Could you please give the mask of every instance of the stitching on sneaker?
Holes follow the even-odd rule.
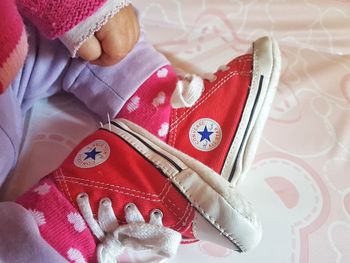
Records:
[[[188,212],[188,208],[189,204],[188,203],[185,210],[186,211],[182,213],[182,211],[168,198],[166,198],[169,191],[170,191],[172,184],[170,183],[167,191],[162,198],[161,201],[164,205],[166,207],[171,211],[173,215],[177,217],[179,221],[174,225],[174,227],[180,224],[184,224],[187,223],[188,218],[190,214],[190,212],[188,216],[185,218],[186,214]],[[179,213],[179,214],[175,212],[175,210],[165,203],[165,201],[169,202]],[[176,228],[178,230],[184,228],[182,225]],[[184,217],[186,221],[182,222],[184,219]]]
[[[174,225],[174,227],[180,224],[182,225],[175,229],[187,229],[187,225],[191,215],[194,209],[195,208],[191,208],[193,207],[188,203],[186,207],[185,211],[182,216],[180,220],[182,220],[182,222],[180,221]]]
[[[254,71],[259,72],[260,72],[259,67],[258,58],[255,51],[254,51],[253,56],[253,65]],[[250,112],[247,112],[243,110],[241,119],[240,123],[247,122],[247,118],[249,121],[250,116]],[[252,79],[250,87],[255,87],[259,76],[259,74],[253,74],[253,72],[250,74],[252,75]],[[238,125],[235,137],[237,137],[241,136],[241,134],[245,132],[245,128],[240,125]],[[254,102],[253,97],[249,96],[251,94],[248,94],[248,97],[246,102],[245,107],[254,104]],[[230,150],[227,156],[227,160],[232,160],[236,158],[236,153],[232,153],[234,152]],[[231,148],[235,148],[237,146],[237,142],[238,141],[234,140]]]
[[[201,97],[198,104],[190,108],[183,113],[182,116],[178,117],[176,116],[176,120],[171,124],[174,125],[170,130],[169,132],[173,131],[181,122],[185,119],[198,107],[211,97],[211,95],[224,85],[228,80],[234,76],[249,76],[251,75],[251,71],[250,69],[248,73],[246,70],[242,71],[244,67],[240,66],[242,67],[233,71],[228,72],[228,74],[224,76],[224,78],[214,85],[210,91],[210,92]],[[247,55],[242,57],[236,62],[237,64],[244,63],[244,66],[247,62],[251,62],[252,61],[252,57],[251,55]],[[177,115],[178,110],[174,110]]]
[[[192,233],[195,238],[199,237],[198,236],[198,229],[197,231],[198,227],[196,218],[199,216],[194,215],[194,218],[192,224]]]
[[[207,100],[220,88],[230,79],[235,76],[246,76],[250,75],[246,73],[244,74],[243,74],[239,72],[231,72],[218,82],[219,85],[214,88],[210,90],[210,92],[204,95],[200,102],[191,108],[190,109],[190,110],[185,112],[181,117],[177,119],[176,123],[176,127],[186,119],[194,110],[200,106]],[[172,128],[171,132],[173,130]]]
[[[187,209],[192,207],[189,204],[188,207],[187,206],[184,214],[183,214],[177,223],[173,226],[172,226],[176,231],[181,232],[187,229],[188,227],[187,225],[190,217],[192,213],[193,209]]]
[[[174,125],[170,130],[170,132],[174,130],[174,127],[176,127],[181,123],[196,109],[200,106],[207,100],[220,88],[230,79],[235,76],[247,76],[251,75],[249,73],[239,72],[233,71],[235,72],[231,72],[218,82],[213,89],[211,89],[209,93],[206,94],[201,98],[199,103],[189,109],[189,110],[182,114],[182,116],[175,121],[176,122],[172,124]]]
[[[60,185],[62,190],[65,191],[66,191],[67,195],[68,195],[71,202],[72,203],[74,202],[68,187],[67,183],[65,179],[61,168],[60,167],[57,171],[56,169],[55,175],[55,179]],[[61,181],[57,179],[61,176],[57,173],[60,172],[62,177],[63,177],[63,180]],[[63,182],[64,186],[63,188],[62,184]]]
[[[92,180],[74,177],[65,176],[63,173],[63,172],[62,168],[59,168],[61,175],[56,177],[59,179],[62,177],[63,179],[67,178],[71,180],[69,181],[77,180],[75,181],[89,182],[93,184],[94,183],[102,185],[109,186],[113,188],[119,188],[125,190],[125,191],[136,192],[140,194],[146,195],[153,196],[157,198],[160,196],[164,195],[163,193],[168,186],[169,185],[171,185],[171,183],[166,183],[163,188],[160,192],[159,194],[153,194],[147,193],[129,188],[120,186],[96,181],[92,181]],[[122,192],[121,190],[120,192]]]
[[[77,178],[65,177],[61,176],[56,179],[58,180],[62,180],[69,183],[76,184],[89,187],[101,189],[110,191],[127,195],[139,198],[150,201],[156,202],[160,202],[162,200],[158,197],[156,198],[146,197],[139,194],[139,195],[135,193],[129,193],[133,191],[128,192],[124,190],[113,189],[113,188],[117,188],[119,187],[110,186],[112,185],[103,186],[103,184],[99,185],[101,183],[88,180],[85,180],[85,182],[82,180],[76,180],[81,178]],[[170,183],[167,183],[167,185],[170,185]]]
[[[174,146],[176,141],[177,135],[177,129],[178,125],[177,124],[174,128],[174,133],[171,133],[171,131],[173,123],[176,123],[178,118],[178,110],[174,110],[174,114],[171,115],[172,117],[169,133],[169,135],[172,135],[169,141],[169,145]]]
[[[61,176],[58,175],[54,177],[60,184],[62,189],[62,181],[65,185],[64,189],[67,193],[72,203],[74,203],[67,185],[67,181],[69,183],[76,184],[88,187],[96,188],[124,194],[129,196],[133,196],[142,199],[154,202],[162,202],[167,209],[179,220],[175,225],[183,224],[187,225],[190,216],[193,209],[187,209],[192,207],[188,203],[185,212],[181,214],[182,211],[176,207],[176,205],[168,198],[166,198],[169,191],[170,191],[172,183],[168,182],[166,183],[163,188],[157,199],[153,199],[115,189],[112,189],[113,187],[118,188],[118,186],[92,181],[87,179],[68,177],[64,176],[62,169],[60,167]],[[179,211],[177,212],[164,201],[167,201],[173,205]],[[132,192],[139,192],[133,189],[132,189],[124,188]],[[110,188],[96,185],[100,184],[109,186]],[[185,228],[182,225],[176,228],[177,229]],[[151,195],[148,193],[144,193],[142,194]],[[165,188],[167,190],[164,194]]]
[[[240,134],[245,131],[241,125],[238,125],[235,137],[239,137]],[[246,122],[246,119],[249,118],[250,115],[246,115],[248,114],[244,111],[242,112],[242,116],[240,122],[240,123],[245,122]],[[227,156],[227,160],[231,160],[235,158],[236,157],[231,150],[228,154]],[[248,96],[247,100],[245,104],[246,105],[245,107],[252,104],[252,98]],[[256,80],[256,76],[252,76],[252,79],[250,87],[254,86],[254,84]],[[237,140],[233,140],[232,144],[231,149],[236,147],[237,145]],[[255,56],[255,54],[253,55]],[[253,58],[255,59],[255,57]]]
[[[129,196],[133,196],[138,198],[154,202],[162,202],[167,209],[179,220],[177,224],[182,223],[182,222],[184,215],[179,215],[173,208],[169,207],[169,205],[164,203],[164,200],[160,199],[156,200],[157,199],[144,198],[146,197],[139,196],[132,194],[120,191],[114,190],[107,188],[103,187],[95,186],[92,184],[77,182],[72,181],[74,180],[65,180],[68,182],[74,184],[78,184],[83,186],[95,188],[102,189],[114,192],[118,192]],[[183,226],[178,226],[180,227],[176,228],[177,230],[183,228]],[[170,184],[166,184],[170,186],[172,185]]]

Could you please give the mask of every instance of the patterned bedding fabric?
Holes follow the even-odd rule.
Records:
[[[283,68],[281,82],[252,168],[245,181],[240,185],[241,191],[254,205],[263,223],[263,239],[258,248],[247,254],[241,255],[205,242],[181,246],[179,253],[171,262],[251,262],[350,262],[350,179],[348,175],[350,166],[350,84],[350,13],[350,2],[346,0],[214,0],[156,0],[148,1],[134,0],[134,4],[138,7],[144,20],[148,38],[160,50],[165,53],[175,66],[187,71],[199,73],[215,71],[217,66],[246,51],[252,41],[263,35],[273,36],[279,43],[282,52]],[[18,195],[39,179],[61,163],[75,145],[86,135],[96,129],[98,120],[73,98],[66,95],[57,95],[36,105],[30,114],[28,128],[19,164],[4,190],[4,199],[11,199]],[[140,262],[140,258],[128,253],[123,256],[126,262]]]

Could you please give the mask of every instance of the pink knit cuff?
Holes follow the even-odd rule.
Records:
[[[39,30],[43,34],[47,37],[53,39],[63,34],[96,12],[107,0],[63,0],[59,1],[55,0],[17,0],[18,6],[22,13],[30,19],[30,20]]]
[[[59,38],[71,53],[72,57],[75,57],[78,50],[85,41],[92,36],[95,32],[99,31],[101,27],[107,23],[109,19],[117,13],[123,8],[130,4],[131,4],[131,0],[107,0],[95,13],[87,18],[65,33],[61,36]]]
[[[0,61],[0,94],[4,92],[10,84],[11,82],[15,77],[23,65],[24,62],[26,57],[28,48],[27,37],[24,27],[22,31],[22,32],[17,44],[16,45],[8,56],[5,61]]]
[[[6,89],[15,77],[22,66],[24,62],[27,52],[28,47],[26,34],[24,25],[21,17],[17,10],[16,6],[14,1],[10,0],[0,0],[0,47],[0,95]]]

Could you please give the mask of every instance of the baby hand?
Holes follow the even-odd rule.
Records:
[[[115,15],[93,36],[86,40],[77,52],[78,56],[94,64],[102,66],[110,66],[122,60],[133,48],[139,39],[140,33],[140,26],[134,9],[131,4],[122,9]]]

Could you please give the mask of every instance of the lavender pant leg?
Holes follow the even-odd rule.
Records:
[[[46,241],[41,238],[36,222],[30,213],[20,205],[12,202],[4,202],[0,204],[0,262],[22,263],[26,262],[45,263],[49,262],[60,263],[66,262],[66,260],[53,249]]]
[[[29,49],[27,58],[23,67],[17,75],[4,94],[0,94],[0,185],[2,184],[10,170],[14,167],[18,157],[20,144],[22,139],[24,115],[27,111],[38,99],[50,96],[62,89],[62,81],[65,76],[77,76],[87,64],[78,60],[73,63],[64,47],[58,42],[54,42],[44,39],[32,28],[28,26],[29,44]]]

